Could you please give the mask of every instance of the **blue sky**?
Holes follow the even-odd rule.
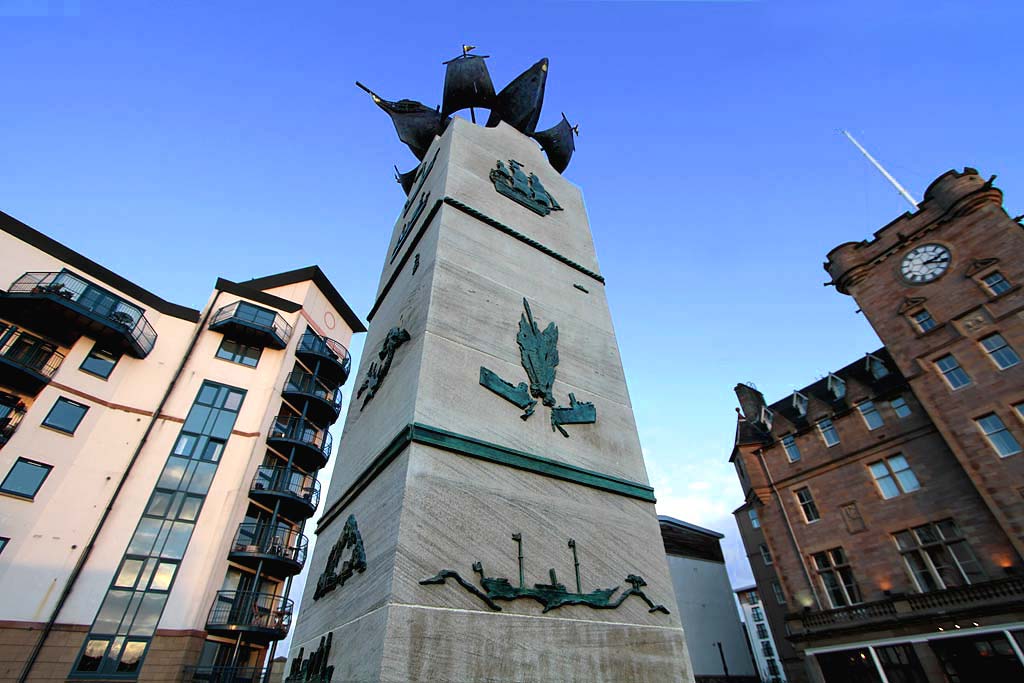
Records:
[[[842,242],[865,238],[908,207],[836,130],[849,128],[917,198],[942,171],[969,165],[998,176],[1010,215],[1024,214],[1024,95],[1020,86],[1024,5],[1019,2],[603,2],[431,3],[95,2],[88,0],[0,0],[0,208],[172,301],[199,308],[219,276],[239,280],[318,263],[361,317],[369,310],[395,215],[405,200],[390,170],[415,165],[384,116],[353,83],[357,78],[386,96],[439,104],[444,67],[464,42],[479,46],[499,87],[542,56],[552,59],[542,128],[555,124],[562,110],[582,131],[567,176],[584,191],[659,511],[723,531],[734,583],[750,578],[729,512],[742,502],[728,458],[735,429],[733,384],[753,380],[772,401],[880,345],[851,299],[823,286],[825,253]]]

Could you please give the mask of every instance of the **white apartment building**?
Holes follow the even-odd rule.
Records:
[[[743,619],[758,671],[762,681],[769,683],[786,683],[786,678],[784,672],[779,664],[779,659],[775,645],[775,641],[761,603],[761,599],[756,586],[748,586],[734,590],[743,613]]]
[[[349,340],[366,328],[316,265],[240,283],[219,279],[201,311],[170,303],[6,214],[0,213],[0,587],[0,679],[26,681],[87,680],[206,681],[256,680],[275,643],[287,635],[292,615],[291,580],[304,566],[308,542],[301,527],[317,508],[321,490],[316,475],[332,455],[329,429],[341,411],[341,388],[350,372]]]

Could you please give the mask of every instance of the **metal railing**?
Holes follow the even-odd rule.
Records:
[[[317,426],[307,420],[297,416],[277,417],[267,438],[272,439],[284,439],[301,443],[317,449],[326,457],[330,456],[332,448],[332,436],[328,430]]]
[[[333,360],[342,366],[344,377],[348,376],[351,364],[351,355],[346,347],[337,341],[327,337],[322,337],[311,330],[307,330],[301,337],[296,352],[313,354]]]
[[[227,629],[234,630],[257,630],[270,632],[282,638],[286,635],[290,627],[293,610],[293,601],[272,594],[243,591],[218,591],[207,618],[207,630]]]
[[[260,466],[252,480],[251,490],[274,492],[288,494],[307,503],[314,508],[318,506],[320,495],[320,484],[315,477],[287,467],[278,467]]]
[[[53,346],[19,329],[4,341],[0,339],[0,356],[9,362],[27,369],[46,378],[51,379],[66,357],[61,353],[56,351]]]
[[[294,370],[288,375],[283,392],[294,392],[314,396],[330,404],[336,413],[340,411],[342,400],[341,386],[332,389],[326,385],[318,378],[303,370]]]
[[[183,671],[182,682],[187,683],[191,682],[214,683],[258,683],[266,673],[266,669],[257,667],[207,666],[186,666]]]
[[[7,414],[0,418],[0,447],[6,444],[14,434],[19,424],[26,412],[25,408],[23,404],[19,404],[16,406],[11,407]]]
[[[9,294],[27,294],[60,297],[76,307],[105,320],[112,326],[122,327],[147,355],[152,349],[157,339],[157,334],[144,315],[142,309],[96,285],[67,271],[60,272],[27,272],[12,283],[8,291]]]
[[[210,327],[233,320],[251,327],[264,330],[273,333],[276,337],[286,344],[292,333],[292,326],[285,321],[281,316],[273,311],[259,307],[245,301],[240,300],[226,305],[219,309],[214,315],[209,324]]]
[[[296,563],[301,567],[305,563],[308,546],[308,538],[298,531],[282,525],[272,525],[256,523],[241,523],[235,537],[231,552],[253,555],[268,555]]]

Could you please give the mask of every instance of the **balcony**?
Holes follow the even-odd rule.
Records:
[[[899,623],[932,622],[938,619],[949,619],[1018,610],[1024,607],[1024,577],[1014,577],[924,593],[897,595],[880,600],[837,609],[789,614],[786,619],[791,631],[791,639],[796,640],[841,631],[877,631],[881,626]]]
[[[34,396],[50,381],[64,359],[64,355],[58,352],[53,345],[20,330],[10,328],[4,332],[0,332],[0,383],[14,390]]]
[[[300,572],[306,559],[309,540],[299,532],[281,525],[275,527],[257,523],[243,523],[239,527],[227,559],[254,570],[262,563],[264,573],[280,577],[292,576]]]
[[[333,424],[339,418],[342,401],[342,394],[340,386],[332,388],[325,384],[318,378],[302,370],[295,370],[289,374],[281,394],[292,403],[294,407],[301,409],[303,403],[306,407],[306,415],[314,422],[318,424]]]
[[[307,330],[301,337],[296,349],[296,356],[300,359],[309,367],[314,369],[317,375],[336,386],[343,386],[349,377],[351,366],[351,357],[347,348],[335,340],[317,335],[311,330]]]
[[[259,683],[267,672],[267,669],[256,667],[206,666],[207,667],[188,666],[183,669],[182,683]]]
[[[112,351],[121,351],[137,358],[145,358],[156,343],[157,335],[140,308],[96,285],[67,271],[57,272],[28,272],[13,282],[7,292],[0,294],[0,316],[68,345],[73,344],[82,334],[94,338]]]
[[[285,457],[291,456],[293,464],[306,471],[318,470],[326,465],[332,449],[332,438],[327,429],[321,428],[298,416],[276,418],[267,437],[267,443]]]
[[[293,611],[293,601],[271,594],[242,591],[218,591],[207,618],[206,629],[209,634],[235,639],[241,635],[245,641],[264,645],[285,638],[289,630]]]
[[[281,515],[293,521],[301,521],[309,518],[315,513],[320,497],[320,484],[315,477],[287,467],[263,467],[258,469],[252,483],[249,498],[272,509],[277,505]]]
[[[15,396],[0,393],[0,447],[2,447],[8,442],[15,432],[26,411],[24,404],[19,402]]]
[[[292,327],[278,314],[271,310],[256,306],[244,301],[236,301],[221,308],[215,313],[209,325],[209,329],[220,332],[230,339],[251,346],[285,349],[292,333]]]

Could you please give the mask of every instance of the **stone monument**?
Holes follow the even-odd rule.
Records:
[[[352,403],[349,409],[293,639],[288,681],[689,681],[693,679],[621,362],[581,192],[561,176],[574,150],[574,131],[565,117],[550,130],[536,132],[549,64],[543,59],[496,94],[484,60],[465,51],[448,64],[442,107],[434,109],[410,100],[388,101],[367,90],[421,163],[398,178],[407,194],[387,251]],[[491,111],[485,126],[473,123],[482,108]],[[468,108],[472,121],[450,115]]]

